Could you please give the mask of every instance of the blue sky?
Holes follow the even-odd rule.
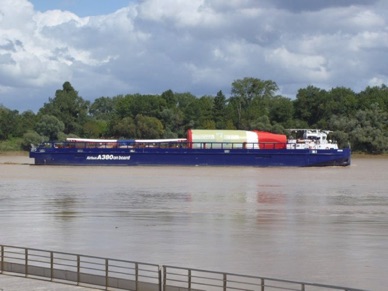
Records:
[[[102,15],[111,13],[123,7],[127,6],[131,2],[135,2],[135,0],[31,0],[30,2],[33,4],[35,9],[42,12],[55,9],[71,11],[81,17],[90,16]]]
[[[382,0],[157,0],[1,0],[0,9],[0,105],[21,111],[30,110],[36,111],[61,88],[64,82],[69,81],[83,99],[92,101],[100,97],[112,97],[122,94],[160,94],[170,89],[176,92],[189,92],[199,97],[206,95],[215,96],[220,89],[229,97],[233,81],[247,77],[275,81],[279,88],[277,94],[294,99],[299,90],[310,85],[327,90],[337,87],[349,88],[358,93],[368,86],[388,85],[388,0]]]

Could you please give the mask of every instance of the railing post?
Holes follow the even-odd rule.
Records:
[[[226,291],[227,289],[227,275],[225,272],[223,275],[223,290]]]
[[[109,263],[108,259],[105,259],[105,282],[106,290],[108,290],[109,282]]]
[[[28,250],[29,249],[25,248],[25,277],[29,276],[28,275]]]
[[[302,286],[301,291],[305,291],[305,284],[302,283],[301,286],[301,288]]]
[[[1,245],[1,263],[0,268],[1,268],[0,272],[2,275],[4,268],[4,247],[5,246]]]
[[[167,270],[166,266],[163,266],[163,278],[162,282],[163,286],[163,291],[167,290],[166,289],[166,287],[167,281],[166,283],[167,279]]]
[[[80,255],[77,255],[77,285],[79,285],[80,281]]]
[[[192,284],[191,279],[191,269],[188,269],[188,290],[191,290],[191,282]]]
[[[265,282],[263,278],[261,278],[261,291],[264,291],[265,289]]]
[[[158,283],[159,287],[159,291],[162,291],[162,269],[159,265],[158,276],[159,274],[158,278],[159,276],[159,285]]]
[[[135,266],[135,279],[136,281],[135,280],[136,287],[136,291],[138,290],[138,264],[136,261]]]
[[[54,275],[54,256],[52,250],[50,253],[50,273],[51,281],[53,281]]]

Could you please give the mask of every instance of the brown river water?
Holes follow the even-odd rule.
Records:
[[[372,290],[388,290],[388,159],[353,158],[351,167],[297,168],[205,167],[77,167],[28,165],[33,161],[24,156],[0,156],[0,244],[17,246],[167,265],[335,285]]]

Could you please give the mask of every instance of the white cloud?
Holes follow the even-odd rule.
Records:
[[[49,27],[53,27],[71,22],[75,23],[78,27],[80,27],[88,23],[89,17],[85,18],[80,18],[74,14],[70,12],[58,10],[50,10],[44,13],[39,13],[39,12],[34,15],[33,20],[35,23],[38,30],[41,30],[42,28]]]
[[[364,11],[357,11],[354,15],[349,17],[348,23],[352,26],[359,29],[370,29],[374,27],[378,28],[379,27],[384,26],[385,22],[384,18],[376,13],[372,11],[368,10]]]
[[[190,1],[180,0],[150,0],[145,2],[140,8],[141,17],[148,20],[159,22],[170,21],[179,26],[194,25],[198,24],[200,21],[204,20],[211,11],[210,11],[203,6],[203,0],[194,0]]]
[[[66,81],[70,81],[85,99],[129,93],[161,93],[165,90],[188,91],[196,95],[215,94],[219,89],[229,95],[231,83],[237,78],[254,77],[277,82],[285,96],[295,96],[296,90],[311,84],[327,89],[338,85],[360,90],[371,84],[379,84],[387,80],[388,31],[387,26],[388,7],[382,1],[314,1],[314,5],[304,0],[292,2],[277,1],[235,0],[228,1],[218,0],[147,0],[132,2],[113,13],[99,16],[80,17],[68,11],[54,10],[38,13],[28,0],[1,0],[0,12],[0,104],[17,109],[38,109]]]
[[[273,64],[277,67],[286,71],[291,75],[295,72],[299,72],[294,78],[301,81],[305,80],[308,82],[323,82],[329,78],[329,73],[327,69],[327,60],[323,56],[317,55],[299,54],[290,52],[285,48],[278,48],[268,54],[267,60]]]
[[[349,49],[357,51],[365,49],[379,49],[386,50],[388,47],[388,30],[384,32],[380,31],[381,32],[367,31],[361,32],[361,33],[354,36],[349,43],[350,45]]]
[[[373,87],[374,86],[380,86],[384,84],[387,85],[388,83],[388,77],[386,76],[382,77],[378,76],[379,77],[374,77],[369,80],[368,85]]]

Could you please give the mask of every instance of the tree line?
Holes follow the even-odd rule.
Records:
[[[247,77],[233,81],[230,95],[227,99],[221,90],[215,96],[206,95],[198,98],[190,93],[179,93],[168,90],[159,95],[135,94],[120,95],[112,97],[100,97],[91,102],[83,99],[68,81],[55,92],[55,96],[51,98],[35,113],[31,111],[19,112],[0,105],[0,150],[29,149],[30,145],[50,140],[63,140],[67,137],[106,138],[170,138],[185,137],[187,129],[233,129],[270,131],[276,133],[287,133],[286,128],[319,128],[333,131],[332,136],[343,147],[349,143],[354,151],[377,154],[386,153],[388,149],[388,89],[386,85],[368,87],[358,94],[348,88],[337,87],[328,91],[312,86],[299,89],[294,100],[277,94],[278,86],[274,81]]]

